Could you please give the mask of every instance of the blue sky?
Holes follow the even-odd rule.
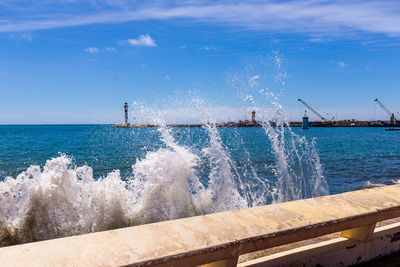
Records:
[[[142,105],[148,110],[161,109],[169,122],[195,121],[198,110],[193,109],[192,96],[201,97],[218,120],[234,120],[248,117],[245,108],[251,104],[242,101],[244,95],[250,94],[260,103],[264,98],[258,91],[266,88],[279,96],[279,101],[285,108],[287,116],[294,120],[302,116],[304,109],[296,99],[301,98],[322,113],[337,115],[338,119],[387,119],[386,114],[372,101],[377,97],[391,110],[400,113],[400,3],[396,1],[204,1],[200,0],[178,1],[79,1],[71,0],[49,1],[30,1],[0,0],[0,124],[49,123],[115,123],[123,121],[122,106],[126,100],[134,109]],[[136,120],[146,120],[136,113]]]

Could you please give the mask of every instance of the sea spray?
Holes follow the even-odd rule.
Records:
[[[100,231],[110,229],[235,209],[326,194],[327,188],[319,158],[313,142],[309,143],[306,139],[295,134],[285,124],[282,107],[275,101],[272,109],[264,109],[257,106],[257,113],[261,120],[266,137],[264,150],[266,154],[273,153],[274,164],[264,166],[267,171],[259,173],[260,169],[255,169],[251,154],[247,149],[236,128],[231,145],[242,151],[241,159],[235,159],[221,135],[221,131],[204,107],[199,113],[204,117],[203,128],[198,129],[206,138],[195,138],[191,142],[183,144],[178,142],[172,128],[167,128],[161,119],[154,118],[153,123],[161,125],[151,132],[150,140],[157,140],[160,144],[147,149],[146,153],[133,164],[131,174],[122,178],[118,169],[102,177],[94,178],[92,167],[85,165],[78,167],[73,164],[73,158],[64,155],[48,160],[43,168],[32,166],[15,178],[8,177],[0,183],[0,245],[7,245]]]
[[[264,56],[255,59],[246,66],[244,73],[242,70],[238,73],[233,72],[229,80],[238,91],[238,95],[248,107],[248,113],[256,110],[258,122],[262,127],[269,141],[266,151],[270,149],[274,156],[274,164],[264,166],[268,169],[272,169],[276,183],[272,177],[266,177],[259,179],[265,183],[269,184],[268,191],[269,195],[264,193],[264,197],[271,196],[273,202],[280,202],[325,195],[329,193],[328,186],[323,174],[323,169],[315,145],[315,140],[308,141],[305,137],[294,133],[291,128],[289,120],[285,117],[285,111],[283,107],[279,102],[279,97],[283,94],[287,78],[289,77],[283,66],[284,59],[282,53],[275,51],[267,57],[266,61]]]
[[[208,196],[195,173],[195,167],[199,160],[198,156],[193,153],[186,147],[177,145],[173,137],[170,129],[163,126],[158,129],[161,134],[161,139],[167,147],[158,150],[154,152],[148,152],[145,158],[137,161],[133,168],[134,178],[130,181],[132,190],[136,191],[138,195],[138,204],[140,212],[136,217],[140,223],[145,223],[197,215],[206,213],[207,209],[202,206],[209,206]]]
[[[325,195],[329,193],[328,186],[322,172],[322,168],[318,154],[315,147],[315,140],[312,140],[310,144],[305,137],[295,134],[289,126],[289,122],[285,117],[283,108],[271,92],[266,93],[273,111],[261,112],[262,126],[271,143],[271,147],[275,157],[275,161],[274,172],[277,178],[276,189],[276,196],[275,201],[280,202]]]
[[[241,180],[237,173],[235,163],[233,162],[229,153],[222,143],[221,138],[215,124],[216,123],[207,122],[204,127],[209,135],[210,141],[209,140],[210,145],[202,150],[209,161],[211,171],[209,175],[209,186],[208,191],[211,193],[213,202],[215,207],[215,211],[220,211],[248,207],[247,201],[240,195],[238,190],[245,191]],[[235,180],[234,171],[236,171],[236,178]]]
[[[114,171],[103,177],[94,178],[92,168],[88,166],[75,166],[72,159],[64,155],[48,160],[42,169],[38,166],[32,166],[15,178],[7,177],[0,185],[0,206],[1,226],[0,239],[1,245],[7,245],[92,232],[122,227],[240,208],[270,203],[274,190],[283,195],[287,193],[282,185],[278,190],[273,181],[277,178],[258,174],[255,176],[251,170],[250,154],[243,153],[249,157],[243,159],[250,171],[246,172],[238,167],[229,150],[223,143],[219,130],[212,124],[203,128],[209,139],[200,151],[177,143],[170,128],[160,127],[158,131],[164,146],[148,152],[132,166],[132,175],[122,179],[118,170]],[[314,178],[315,191],[319,192],[318,179],[321,175],[322,169],[317,169],[310,174],[316,176],[306,181],[311,185]],[[290,176],[281,176],[280,179],[291,178],[296,170],[289,162],[287,172]],[[293,194],[286,198],[274,198],[275,202],[292,198],[296,199],[299,195]],[[314,161],[310,169],[319,166],[319,158],[311,157]],[[275,169],[278,174],[282,165],[275,165]],[[309,179],[303,174],[298,179]],[[291,161],[290,157],[282,157],[286,160]],[[279,128],[274,128],[269,131],[279,130]],[[279,147],[275,151],[281,151]]]
[[[128,200],[131,194],[119,176],[119,171],[112,172],[107,177],[94,180],[92,170],[89,166],[75,167],[71,165],[71,158],[62,155],[47,161],[42,171],[38,166],[32,166],[14,179],[10,177],[0,183],[0,206],[1,226],[0,239],[1,245],[5,245],[42,240],[59,237],[110,229],[127,226],[131,209]]]
[[[246,191],[235,163],[226,147],[222,141],[220,134],[216,126],[215,120],[209,110],[205,107],[203,99],[197,98],[193,98],[192,101],[194,105],[199,112],[203,126],[209,138],[208,146],[205,147],[201,150],[208,162],[210,171],[208,178],[208,193],[212,196],[213,212],[249,207],[249,203],[246,198]]]
[[[233,128],[233,133],[230,139],[226,140],[226,144],[231,144],[227,150],[231,154],[236,154],[236,160],[230,159],[235,164],[233,164],[236,176],[240,183],[239,192],[245,199],[249,207],[257,206],[271,203],[274,198],[275,193],[274,186],[271,187],[272,184],[270,180],[262,175],[258,174],[256,169],[255,164],[251,158],[252,156],[248,150],[247,145],[244,141],[244,139],[239,132],[239,128]],[[255,158],[256,161],[260,161],[260,159]],[[246,128],[242,128],[242,130],[246,130]]]
[[[0,245],[8,245],[92,232],[185,217],[238,208],[247,207],[246,203],[238,194],[235,183],[231,181],[232,177],[228,161],[230,157],[224,149],[214,128],[208,128],[212,140],[208,146],[204,148],[200,156],[207,157],[212,167],[207,188],[201,183],[196,173],[200,158],[187,147],[176,143],[171,129],[161,125],[157,130],[164,146],[154,151],[148,151],[143,159],[138,159],[132,167],[132,176],[121,179],[119,171],[115,170],[104,177],[94,179],[92,167],[86,166],[77,167],[73,165],[73,159],[64,155],[48,160],[42,169],[38,166],[32,166],[15,178],[7,177],[0,185],[0,228]]]

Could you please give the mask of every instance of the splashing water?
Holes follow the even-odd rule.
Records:
[[[165,127],[163,121],[155,111],[150,119],[154,124],[163,125],[156,129],[163,147],[147,151],[144,157],[136,160],[130,176],[122,178],[118,169],[103,177],[95,178],[91,167],[85,165],[80,167],[75,166],[72,158],[62,154],[58,157],[48,160],[43,167],[31,166],[15,178],[8,177],[0,183],[0,246],[8,245],[86,233],[216,212],[328,194],[328,187],[323,175],[319,157],[313,141],[309,142],[291,130],[284,115],[283,108],[267,89],[258,91],[269,99],[272,109],[257,106],[252,95],[248,94],[243,97],[252,104],[250,110],[256,110],[261,121],[265,142],[264,150],[273,154],[274,164],[265,164],[265,172],[259,173],[243,139],[236,130],[229,148],[214,121],[202,104],[197,106],[200,116],[207,116],[203,120],[206,142],[185,144],[179,143],[171,128]],[[241,156],[239,160],[235,160],[231,154],[232,149],[239,149]],[[258,75],[253,75],[248,81],[251,86],[257,85]],[[140,109],[144,115],[150,113],[144,107]]]
[[[164,146],[154,151],[147,151],[145,157],[136,161],[132,168],[132,176],[122,179],[119,170],[113,171],[104,177],[94,178],[92,168],[88,166],[75,167],[73,159],[64,155],[48,160],[42,169],[38,166],[32,166],[15,178],[9,177],[0,183],[0,246],[86,233],[122,227],[247,207],[270,203],[274,201],[284,201],[325,194],[326,183],[323,178],[318,156],[312,142],[308,144],[305,139],[297,136],[285,127],[272,127],[266,122],[263,126],[273,149],[276,163],[274,168],[276,178],[259,176],[252,165],[249,152],[243,147],[245,158],[238,168],[214,123],[208,123],[203,127],[209,141],[199,151],[191,147],[180,144],[176,141],[170,128],[160,127],[158,131]],[[244,167],[249,168],[248,172],[241,171]],[[206,174],[200,175],[199,170]]]
[[[8,245],[92,232],[128,226],[197,215],[237,208],[246,207],[246,203],[239,194],[233,181],[228,161],[229,157],[222,145],[215,128],[207,128],[211,137],[210,146],[203,149],[203,155],[210,159],[211,171],[207,189],[200,181],[195,172],[195,168],[200,159],[198,155],[192,153],[188,147],[178,145],[172,136],[171,129],[160,127],[161,141],[167,146],[156,151],[149,151],[143,159],[139,160],[132,166],[133,176],[126,180],[121,179],[119,171],[114,171],[103,178],[95,179],[92,170],[89,166],[75,167],[72,163],[72,159],[64,155],[47,161],[42,171],[39,166],[32,166],[15,178],[7,177],[0,185],[0,241],[0,245]]]
[[[0,209],[1,219],[0,223],[1,231],[0,236],[1,244],[4,245],[41,240],[69,235],[73,235],[108,229],[127,226],[131,207],[129,203],[130,192],[126,188],[125,183],[120,179],[119,171],[112,172],[106,178],[94,180],[91,167],[86,166],[75,168],[71,166],[71,159],[64,155],[47,161],[42,172],[38,166],[32,166],[14,179],[10,177],[0,184]]]
[[[139,213],[134,217],[140,220],[136,223],[145,223],[203,214],[207,211],[202,207],[208,203],[207,194],[195,173],[194,168],[199,160],[198,156],[190,152],[189,148],[177,145],[174,140],[171,133],[171,129],[163,127],[159,128],[161,134],[161,139],[168,148],[162,148],[155,152],[148,152],[145,158],[139,161],[133,166],[133,170],[135,179],[130,180],[130,188],[136,194],[135,199],[137,202]]]
[[[314,139],[310,142],[303,136],[296,135],[289,126],[289,122],[284,113],[284,109],[278,100],[278,96],[283,94],[288,74],[283,68],[283,55],[278,52],[273,52],[269,61],[256,64],[249,64],[246,75],[237,79],[236,73],[232,81],[239,84],[239,94],[244,102],[251,103],[248,112],[256,110],[262,127],[268,138],[271,149],[275,159],[275,164],[266,167],[271,168],[277,180],[273,186],[263,185],[264,191],[261,196],[255,192],[251,195],[256,199],[265,199],[269,194],[274,202],[279,202],[319,196],[329,194],[328,185],[323,175],[323,171],[315,145]],[[259,85],[268,83],[259,80],[274,74],[274,79],[267,79],[275,82],[268,87],[262,87]],[[275,94],[270,88],[275,87],[277,92]],[[260,184],[259,178],[256,184]]]
[[[327,183],[322,173],[322,168],[318,154],[315,147],[315,139],[310,144],[305,138],[295,134],[288,125],[290,124],[286,119],[283,112],[283,108],[276,100],[271,102],[276,112],[270,113],[261,112],[264,121],[262,126],[271,143],[272,150],[275,156],[275,162],[274,171],[278,179],[276,187],[277,197],[277,201],[279,202],[318,196],[329,194]],[[272,117],[268,114],[274,114],[278,116]],[[274,128],[271,122],[275,123]]]

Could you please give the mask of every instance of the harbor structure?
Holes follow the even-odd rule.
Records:
[[[309,119],[307,115],[307,114],[306,110],[305,113],[302,119],[302,129],[308,129],[309,127]]]
[[[283,126],[298,127],[303,127],[303,129],[307,129],[311,127],[389,127],[396,127],[400,126],[399,122],[393,113],[387,108],[377,99],[374,99],[390,117],[390,121],[360,121],[355,119],[337,120],[333,116],[332,119],[328,119],[322,115],[301,99],[297,99],[300,102],[320,119],[319,121],[310,121],[306,111],[301,121],[291,121],[283,124]],[[260,127],[264,124],[269,124],[273,127],[279,126],[275,121],[256,121],[256,110],[251,110],[251,120],[238,120],[240,121],[219,122],[214,125],[217,127]],[[128,123],[128,103],[125,102],[124,108],[125,114],[125,122],[120,124],[113,125],[113,127],[120,128],[136,128],[159,127],[159,125],[147,123]],[[180,123],[176,124],[167,124],[166,127],[200,127],[205,126],[201,123]]]
[[[127,126],[129,125],[128,120],[128,104],[126,101],[124,105],[125,119],[125,125]]]
[[[376,98],[374,101],[378,103],[382,109],[384,111],[389,115],[390,119],[390,124],[393,126],[397,124],[397,120],[394,113],[393,113],[384,105]]]
[[[256,111],[253,110],[251,114],[252,114],[252,123],[256,123],[256,118],[255,120],[256,115]]]
[[[320,123],[316,123],[314,122],[312,126],[317,127],[321,127],[336,126],[335,124],[335,120],[334,116],[331,120],[329,120],[323,116],[304,101],[302,99],[298,99],[299,103],[300,102],[307,108],[311,111],[318,117],[322,120]]]

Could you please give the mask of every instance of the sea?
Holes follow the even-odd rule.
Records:
[[[212,123],[207,123],[202,128],[170,128],[163,126],[152,128],[115,128],[109,125],[0,125],[0,245],[4,246],[148,223],[229,210],[339,193],[360,189],[400,183],[400,131],[387,131],[383,128],[365,127],[317,127],[308,129],[283,127],[271,127],[269,123],[264,123],[263,127],[235,128],[218,128]]]

